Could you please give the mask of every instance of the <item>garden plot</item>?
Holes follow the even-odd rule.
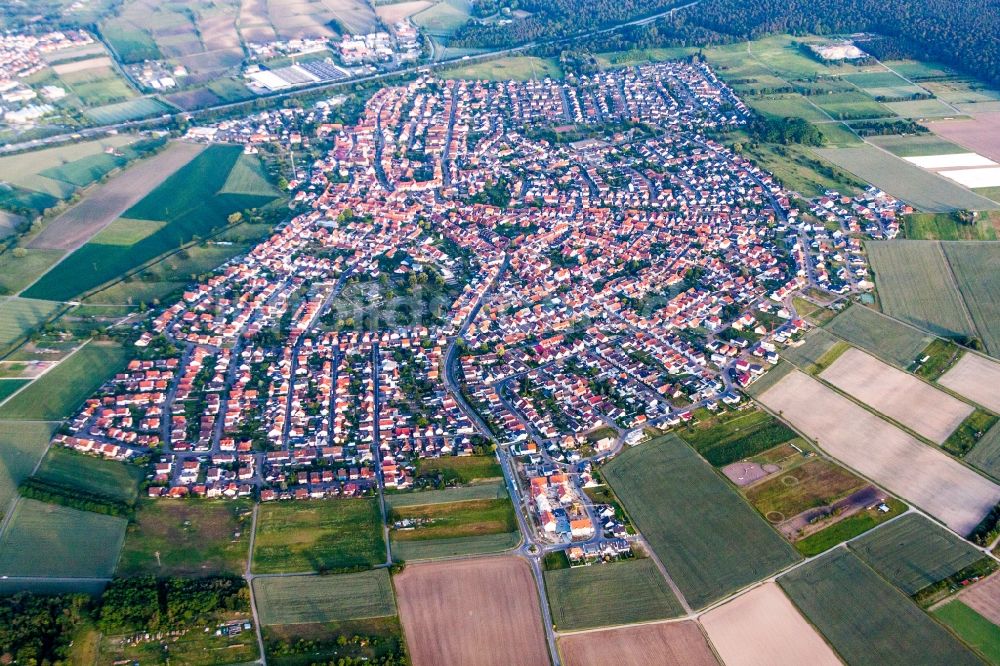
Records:
[[[966,353],[956,364],[939,378],[937,382],[957,393],[970,399],[996,413],[1000,413],[1000,392],[996,391],[1000,384],[1000,363],[986,358],[977,354]]]
[[[852,348],[844,353],[828,368],[819,375],[822,379],[933,442],[940,444],[972,413],[973,407],[939,390],[909,374],[895,368],[859,350]]]
[[[841,662],[819,634],[800,614],[778,586],[774,583],[767,583],[703,615],[700,620],[717,652],[727,666],[769,666],[775,664],[809,664],[813,666],[838,666]]]
[[[903,498],[917,505],[963,535],[970,533],[1000,500],[1000,487],[941,452],[923,443],[801,372],[793,371],[758,397],[761,402],[815,441],[829,454]]]

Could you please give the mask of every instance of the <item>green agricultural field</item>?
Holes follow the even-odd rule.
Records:
[[[16,496],[19,484],[30,475],[43,455],[58,424],[33,421],[0,421],[0,516],[5,516],[11,500]]]
[[[797,515],[809,509],[826,506],[834,501],[866,486],[867,482],[837,465],[826,460],[815,458],[778,474],[753,486],[746,490],[747,499],[772,523],[777,523]]]
[[[0,184],[0,207],[24,214],[40,214],[59,203],[59,198],[47,193],[34,191],[5,184]]]
[[[881,576],[911,596],[928,587],[949,578],[980,561],[984,557],[981,551],[918,514],[908,514],[848,544],[849,548]]]
[[[0,254],[0,295],[17,293],[46,272],[65,253],[60,250],[42,250],[26,248],[24,257],[14,257],[12,250]]]
[[[29,296],[58,294],[65,298],[71,298],[116,278],[165,253],[173,252],[197,236],[203,237],[215,230],[225,228],[229,213],[263,206],[274,200],[274,195],[229,194],[221,192],[233,168],[242,155],[240,146],[214,145],[209,147],[154,189],[134,206],[123,214],[122,218],[164,223],[162,227],[128,245],[119,230],[128,223],[111,223],[112,243],[99,242],[96,238],[79,248],[24,293]]]
[[[458,502],[474,500],[502,499],[508,497],[505,484],[503,480],[492,482],[484,482],[467,486],[425,491],[386,493],[385,498],[386,503],[389,508],[397,508],[420,505]]]
[[[140,63],[146,60],[159,60],[162,56],[153,38],[146,32],[136,27],[124,19],[113,18],[101,24],[101,34],[107,40],[124,63]]]
[[[691,605],[700,608],[752,582],[759,580],[796,561],[797,554],[725,481],[690,448],[674,435],[668,435],[623,452],[600,469],[633,520]]]
[[[49,319],[57,312],[65,306],[58,302],[12,297],[8,298],[0,297],[0,350],[7,349],[11,345],[28,335]]]
[[[903,232],[906,239],[915,240],[966,240],[970,241],[981,240],[998,240],[997,231],[992,218],[992,213],[980,212],[973,224],[963,224],[956,213],[932,213],[907,215],[903,219]]]
[[[428,540],[415,540],[401,541],[391,538],[391,552],[394,562],[437,559],[441,558],[497,553],[515,548],[521,543],[521,534],[517,531],[476,536],[447,538]]]
[[[92,341],[37,379],[0,407],[0,419],[42,420],[59,420],[69,417],[84,400],[97,390],[110,375],[124,365],[128,357],[128,352],[118,344]]]
[[[88,109],[83,113],[96,124],[101,125],[115,124],[161,114],[169,112],[171,109],[157,99],[145,97],[106,105]]]
[[[255,597],[262,625],[305,624],[391,616],[396,614],[395,600],[388,570],[381,568],[352,574],[288,576],[255,578],[253,582]]]
[[[725,413],[709,418],[702,423],[679,430],[677,434],[685,441],[693,447],[714,466],[721,467],[757,454],[796,437],[795,432],[764,411],[744,411]]]
[[[502,58],[483,61],[465,65],[461,65],[444,70],[441,75],[447,79],[464,79],[477,80],[481,79],[501,81],[506,80],[523,80],[548,78],[557,79],[562,78],[563,72],[557,61],[551,58],[541,58],[533,56],[511,56]]]
[[[117,574],[123,576],[150,574],[161,576],[243,575],[249,550],[252,503],[244,500],[234,501],[186,500],[181,502],[145,500],[140,503],[134,522],[129,525]]]
[[[399,657],[405,654],[405,643],[398,617],[392,616],[335,622],[286,625],[271,625],[262,627],[268,664],[275,666],[312,666],[318,663],[339,663],[342,659],[345,663],[386,663],[379,660],[392,656],[399,663]],[[348,659],[358,660],[353,662],[347,662]]]
[[[501,499],[466,500],[457,502],[401,506],[393,506],[388,517],[389,523],[408,520],[424,523],[412,529],[394,529],[390,532],[391,550],[395,559],[407,560],[487,552],[507,549],[515,546],[521,541],[513,506],[510,500],[505,497]]]
[[[910,83],[893,72],[889,71],[875,71],[871,72],[862,72],[846,74],[840,77],[863,89],[874,88],[913,87]]]
[[[269,181],[264,170],[264,165],[256,155],[243,154],[237,159],[229,176],[219,192],[223,194],[249,194],[276,197],[280,195],[277,188]]]
[[[110,577],[114,570],[125,533],[126,519],[77,510],[27,499],[18,502],[11,519],[0,540],[0,571],[9,576],[34,577]]]
[[[102,579],[67,579],[63,580],[55,579],[36,579],[18,580],[9,579],[0,581],[0,595],[7,595],[25,591],[41,595],[80,594],[84,594],[95,598],[99,597],[107,585],[107,581]]]
[[[0,383],[0,404],[22,387],[28,384],[30,380],[24,379],[16,379],[4,378]]]
[[[575,630],[663,619],[683,615],[683,609],[653,561],[647,558],[548,571],[544,575],[546,591],[552,611],[553,624],[558,631]]]
[[[139,220],[123,218],[117,218],[91,238],[89,242],[102,245],[123,246],[131,246],[162,229],[166,223],[162,221]]]
[[[815,375],[832,362],[830,357],[834,354],[839,355],[838,350],[843,351],[849,345],[822,328],[816,328],[807,333],[801,345],[794,347],[790,346],[780,351],[781,357],[806,372]],[[820,364],[825,362],[825,366]]]
[[[260,506],[253,554],[253,569],[255,573],[326,572],[370,567],[386,562],[386,552],[378,503],[372,498],[357,499],[315,500],[304,502],[270,503]]]
[[[1000,428],[994,427],[989,430],[966,456],[965,461],[982,470],[996,479],[1000,480]]]
[[[447,37],[453,34],[469,20],[471,9],[468,0],[442,0],[430,7],[413,15],[410,20],[433,36]]]
[[[911,157],[963,153],[969,151],[965,148],[930,134],[922,135],[890,135],[866,137],[867,142],[882,148],[899,157]]]
[[[816,154],[860,178],[927,212],[946,212],[959,209],[988,210],[997,208],[998,204],[941,177],[869,145],[846,148],[815,149]]]
[[[964,306],[939,243],[915,241],[893,241],[880,243],[867,243],[882,309],[888,314],[943,336],[974,336],[975,331]]]
[[[884,106],[893,113],[903,118],[919,119],[928,118],[938,118],[957,115],[952,107],[938,99],[921,99],[919,100],[892,102],[885,102]],[[876,91],[868,91],[872,94],[880,94]]]
[[[921,610],[909,599],[886,582],[848,551],[841,549],[798,568],[779,578],[778,582],[801,612],[823,635],[848,664],[878,664],[885,666],[971,665],[980,663],[973,653]]]
[[[1000,252],[997,245],[971,242],[942,243],[945,256],[954,274],[956,283],[974,323],[980,339],[989,353],[994,356],[1000,356]]]
[[[907,369],[919,358],[935,338],[929,334],[883,315],[871,309],[856,304],[849,307],[825,326],[826,330],[869,352],[887,362],[901,369]]]
[[[502,470],[496,457],[491,456],[449,456],[437,458],[420,458],[417,463],[416,476],[425,477],[439,476],[444,483],[456,482],[462,484],[468,484],[480,479],[495,478],[503,477]]]
[[[808,98],[795,93],[760,97],[750,97],[746,101],[756,111],[769,118],[782,118],[799,117],[811,122],[819,122],[829,120],[829,116],[810,102]]]
[[[960,638],[984,657],[990,663],[996,665],[1000,664],[1000,629],[980,614],[962,602],[956,600],[936,609],[931,612],[938,620],[947,626]]]
[[[863,92],[838,92],[822,95],[816,95],[814,102],[834,119],[842,120],[882,118],[894,115],[895,114]]]
[[[137,497],[139,484],[145,476],[145,469],[138,466],[77,453],[60,446],[53,446],[47,453],[34,477],[46,483],[95,495],[106,497],[119,502],[132,503]]]

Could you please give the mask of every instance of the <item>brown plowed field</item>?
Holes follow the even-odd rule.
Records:
[[[961,601],[995,624],[1000,625],[1000,575],[994,575],[964,591],[960,595]]]
[[[618,666],[646,666],[653,664],[660,666],[717,666],[718,662],[708,645],[702,633],[694,622],[685,621],[626,627],[568,635],[559,638],[559,649],[565,666],[604,666],[611,664]]]
[[[506,666],[513,663],[522,666],[547,666],[550,662],[541,616],[537,589],[529,564],[518,556],[446,561],[411,565],[394,579],[400,616],[407,639],[411,662],[415,666],[450,664],[474,666]]]
[[[804,619],[777,585],[768,583],[704,614],[701,621],[712,643],[727,666],[770,666],[808,664],[812,666],[839,666],[841,662],[812,626]]]

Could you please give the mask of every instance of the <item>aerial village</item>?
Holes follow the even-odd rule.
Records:
[[[748,109],[703,62],[673,62],[583,75],[576,83],[447,81],[428,76],[374,93],[354,127],[326,122],[333,103],[277,110],[190,130],[187,140],[291,147],[320,142],[328,148],[313,163],[300,163],[288,185],[294,216],[248,254],[232,260],[142,323],[134,344],[147,353],[105,384],[54,439],[81,452],[148,466],[148,496],[179,502],[188,497],[251,498],[264,502],[362,496],[436,486],[417,471],[419,459],[496,453],[538,540],[565,545],[573,562],[626,555],[632,546],[625,516],[582,492],[594,483],[592,463],[646,439],[649,427],[666,429],[691,420],[694,409],[740,409],[741,391],[778,363],[777,350],[797,340],[809,325],[796,314],[790,295],[812,284],[840,292],[870,290],[870,272],[857,234],[891,239],[907,206],[873,188],[852,199],[833,192],[809,202],[795,201],[770,175],[711,137],[748,121]]]

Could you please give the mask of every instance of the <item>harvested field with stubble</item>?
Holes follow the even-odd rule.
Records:
[[[828,368],[819,375],[822,379],[920,435],[938,444],[942,443],[973,412],[973,407],[943,392],[907,373],[897,369],[859,350],[853,348],[846,351]]]
[[[1000,393],[996,389],[1000,384],[1000,363],[975,354],[966,353],[955,365],[938,379],[938,383],[996,413],[1000,413]]]
[[[413,666],[441,664],[464,664],[474,666],[505,666],[515,662],[523,666],[548,666],[550,661],[542,623],[536,585],[528,562],[518,557],[496,557],[411,565],[394,579],[401,620],[407,636],[411,637],[408,648]]]
[[[971,532],[1000,499],[1000,487],[941,452],[925,444],[803,373],[794,371],[757,398],[762,403],[815,441],[830,455],[878,483],[890,491],[920,507],[963,535]]]
[[[559,651],[566,666],[604,666],[609,663],[608,656],[613,654],[615,666],[646,666],[654,661],[650,658],[655,655],[655,663],[659,666],[717,666],[719,663],[695,622],[683,621],[621,628],[561,636],[558,640]]]
[[[170,175],[192,160],[204,149],[204,145],[176,142],[157,155],[128,169],[102,186],[79,203],[54,219],[27,245],[31,248],[69,250],[79,247],[130,207],[139,201]]]
[[[839,666],[840,660],[811,625],[802,617],[776,583],[765,584],[701,616],[700,621],[717,652],[727,666],[770,666],[774,664],[809,664],[813,666]]]

